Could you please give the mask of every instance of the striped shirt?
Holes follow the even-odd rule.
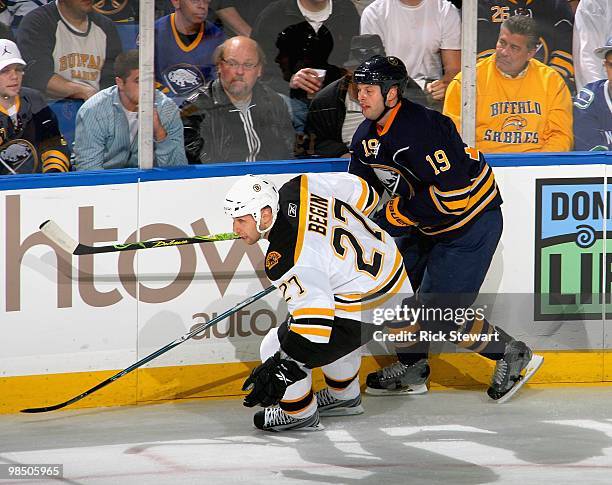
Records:
[[[113,86],[99,92],[84,103],[77,113],[75,137],[72,159],[76,170],[93,170],[138,167],[138,137],[131,140],[128,122],[121,103],[117,87]],[[178,108],[174,102],[157,90],[155,96],[155,107],[168,136],[160,143],[155,143],[154,152],[154,166],[178,166],[187,164],[184,148],[183,128],[180,118]]]

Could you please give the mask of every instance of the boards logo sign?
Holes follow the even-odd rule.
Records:
[[[602,320],[604,294],[606,303],[610,302],[612,279],[612,252],[604,255],[604,230],[610,218],[610,190],[604,195],[604,178],[565,178],[561,179],[536,179],[536,211],[534,284],[535,292],[534,319],[538,321],[555,320]],[[612,313],[606,313],[606,318],[610,318]]]

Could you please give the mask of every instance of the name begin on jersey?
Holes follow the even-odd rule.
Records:
[[[308,212],[308,231],[316,232],[325,236],[327,231],[328,213],[328,200],[313,193],[310,193],[310,200]]]

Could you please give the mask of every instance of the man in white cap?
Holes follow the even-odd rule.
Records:
[[[603,64],[607,77],[587,84],[578,93],[574,101],[573,112],[573,119],[575,146],[575,150],[612,150],[612,36],[610,36],[605,45],[594,50],[594,55],[603,60]]]
[[[59,130],[57,120],[40,93],[33,89],[21,87],[26,63],[23,59],[16,44],[8,39],[0,39],[0,175],[23,173],[58,172],[66,172],[70,169],[67,145]]]

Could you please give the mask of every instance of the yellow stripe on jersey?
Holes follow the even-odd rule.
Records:
[[[396,250],[394,263],[392,268],[387,277],[381,284],[377,286],[373,289],[367,292],[363,293],[339,294],[334,296],[340,300],[358,300],[360,301],[378,292],[383,288],[395,277],[398,270],[401,265],[403,265],[403,260],[400,252]],[[347,301],[342,302],[351,304],[353,302]]]
[[[495,187],[488,197],[479,204],[469,215],[453,225],[440,230],[435,231],[435,230],[430,231],[423,228],[421,229],[425,234],[430,235],[435,235],[450,231],[461,227],[473,219],[477,215],[494,199],[498,192],[497,187]]]
[[[396,197],[389,202],[386,207],[386,218],[392,225],[400,227],[404,227],[416,225],[416,223],[407,217],[399,211],[399,207],[400,197]]]
[[[292,312],[292,316],[296,319],[317,317],[324,318],[329,318],[333,319],[335,315],[334,309],[330,308],[300,308]]]
[[[68,159],[66,155],[60,151],[56,150],[49,150],[44,152],[42,156],[43,166],[43,172],[50,171],[48,170],[56,169],[62,172],[68,172],[70,169],[70,164]]]
[[[482,170],[480,174],[474,179],[470,185],[464,188],[447,191],[442,191],[434,186],[433,188],[437,196],[444,197],[448,197],[466,194],[470,193],[484,178],[488,173],[490,171],[490,167],[487,165],[485,165]]]
[[[365,215],[369,215],[376,206],[378,205],[379,197],[376,191],[372,189],[366,181],[359,177],[358,177],[362,188],[360,197],[355,206],[361,212],[365,214]]]
[[[570,75],[574,75],[574,68],[572,62],[566,58],[558,55],[551,60],[550,67],[561,69],[565,72]],[[557,54],[560,52],[556,50]]]
[[[434,204],[439,211],[446,214],[461,214],[467,211],[476,204],[477,204],[484,195],[491,187],[495,183],[493,173],[487,165],[482,171],[478,178],[466,189],[462,189],[454,191],[444,192],[440,191],[432,186],[429,190],[431,198]],[[448,195],[453,194],[461,194],[467,191],[472,191],[478,189],[476,193],[471,193],[468,197],[464,197],[460,199],[448,200]],[[487,176],[483,181],[486,174]]]
[[[366,206],[363,212],[365,215],[369,216],[371,213],[377,206],[379,202],[380,198],[377,192],[373,189],[368,186],[369,194],[368,202],[366,202]]]
[[[364,303],[340,304],[336,304],[336,310],[339,310],[351,313],[364,311],[379,307],[398,293],[403,286],[404,283],[407,278],[407,274],[404,268],[401,268],[401,273],[397,282],[391,290],[385,293],[382,293],[380,297]]]
[[[369,188],[367,183],[361,178],[359,178],[362,188],[361,194],[357,202],[356,207],[362,212],[363,212],[365,203],[366,203],[368,196]]]
[[[330,327],[311,325],[300,325],[293,322],[290,326],[289,330],[315,343],[328,343],[331,336],[332,328]]]
[[[187,45],[183,42],[180,36],[176,27],[175,13],[170,14],[170,21],[173,34],[175,40],[178,46],[181,50],[185,52],[189,52],[193,50],[198,47],[204,35],[204,23],[201,24],[200,29],[197,36],[191,44]]]
[[[294,254],[294,263],[296,265],[302,250],[304,239],[307,223],[308,195],[308,179],[306,175],[301,175],[300,180],[300,208],[298,228],[296,240],[296,244]]]

